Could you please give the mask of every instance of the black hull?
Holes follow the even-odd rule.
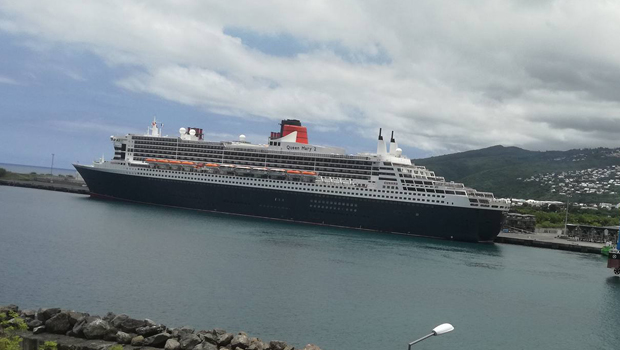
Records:
[[[265,218],[377,231],[473,242],[492,242],[500,232],[503,215],[502,211],[439,206],[417,203],[409,203],[362,198],[342,197],[327,195],[225,185],[124,175],[96,170],[90,167],[75,166],[91,191],[90,195],[144,203],[251,216]]]

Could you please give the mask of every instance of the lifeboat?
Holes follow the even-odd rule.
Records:
[[[257,177],[263,177],[269,174],[269,169],[264,167],[255,167],[253,168],[252,169],[252,173]]]
[[[180,164],[183,162],[176,160],[170,160],[166,162],[169,162],[167,163],[174,164]]]
[[[219,165],[214,163],[208,163],[204,165],[207,167],[219,167]]]
[[[165,159],[155,159],[154,162],[157,163],[158,168],[163,169],[167,169],[169,161]]]
[[[181,161],[181,164],[186,165],[195,165],[195,163],[190,161]]]
[[[310,171],[302,171],[302,174],[305,175],[312,176],[316,176],[317,174],[316,172]]]
[[[148,158],[144,160],[147,162],[156,162],[157,160],[152,158]]]
[[[269,171],[269,175],[271,178],[280,179],[284,179],[286,176],[286,170],[284,169],[270,169]]]
[[[235,171],[235,172],[237,175],[246,176],[251,174],[251,167],[245,166],[236,166]]]
[[[220,170],[225,174],[227,174],[234,175],[236,166],[235,165],[223,164],[221,165],[220,166]]]
[[[285,171],[289,174],[293,175],[297,175],[301,174],[301,171],[297,170],[287,170],[289,171]]]

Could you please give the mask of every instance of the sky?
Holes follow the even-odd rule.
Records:
[[[516,146],[532,150],[559,150],[590,147],[620,147],[620,2],[613,0],[482,0],[460,1],[428,0],[386,1],[371,0],[149,1],[114,0],[98,1],[61,0],[57,1],[0,0],[0,162],[48,166],[53,152],[57,166],[68,168],[74,162],[86,163],[113,152],[109,136],[144,132],[154,116],[164,123],[164,134],[177,135],[179,127],[202,127],[210,141],[237,139],[241,133],[254,143],[266,143],[269,132],[279,130],[278,121],[288,118],[300,119],[309,128],[310,143],[343,147],[350,153],[375,150],[378,129],[394,130],[400,146],[411,159],[499,145]]]

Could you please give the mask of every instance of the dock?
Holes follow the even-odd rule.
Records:
[[[601,254],[601,250],[604,244],[602,243],[587,242],[558,238],[557,234],[551,233],[509,233],[501,232],[495,240],[496,243],[512,244],[535,247],[579,252],[588,253]]]

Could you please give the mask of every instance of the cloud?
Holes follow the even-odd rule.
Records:
[[[20,83],[15,80],[14,79],[3,76],[0,76],[0,84],[18,85],[20,85]]]
[[[615,132],[620,121],[620,25],[620,3],[607,1],[508,1],[488,0],[461,2],[435,0],[380,2],[367,0],[321,1],[149,1],[66,1],[61,6],[53,2],[0,0],[0,30],[13,35],[25,35],[35,42],[81,48],[100,56],[107,64],[129,67],[127,75],[115,82],[123,89],[157,96],[229,117],[270,119],[299,118],[323,131],[338,130],[353,124],[359,134],[373,139],[378,127],[397,130],[398,142],[437,154],[500,144],[538,149],[598,146],[617,146]],[[277,50],[274,45],[291,45]]]

